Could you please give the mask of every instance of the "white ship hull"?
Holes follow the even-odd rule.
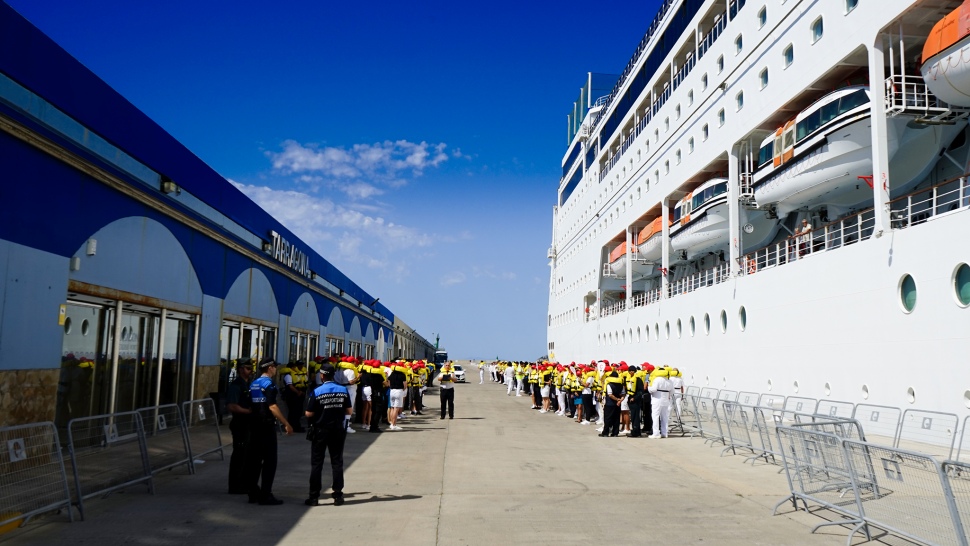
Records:
[[[884,117],[865,116],[832,133],[813,151],[781,157],[783,170],[757,178],[757,164],[775,164],[758,156],[764,142],[831,91],[868,85],[872,101],[884,101],[885,82],[902,79],[898,29],[907,28],[905,54],[921,45],[914,35],[928,35],[938,14],[961,4],[956,0],[931,7],[911,0],[860,2],[847,11],[845,3],[798,0],[770,4],[762,22],[758,4],[746,3],[735,16],[723,17],[726,2],[707,0],[681,20],[689,21],[680,36],[647,37],[595,118],[586,120],[579,172],[566,164],[553,220],[547,344],[549,358],[559,362],[602,360],[675,365],[684,373],[685,385],[948,412],[964,417],[970,407],[970,376],[964,362],[970,351],[970,234],[970,184],[962,179],[943,184],[970,171],[970,134],[962,111],[942,105],[917,81],[906,96],[924,96],[923,103],[886,105]],[[666,236],[654,236],[639,245],[639,258],[657,263],[652,276],[623,283],[588,272],[598,270],[618,235],[665,216],[713,176],[729,181],[726,201]],[[650,27],[664,33],[674,18],[669,12]],[[806,32],[823,19],[812,44],[805,45]],[[579,180],[574,193],[561,191],[569,180]],[[653,66],[660,65],[653,74],[641,75],[642,67]],[[653,48],[672,48],[651,60]],[[805,220],[812,231],[795,233]],[[882,111],[883,103],[872,102],[871,111]],[[895,44],[875,51],[873,43]]]

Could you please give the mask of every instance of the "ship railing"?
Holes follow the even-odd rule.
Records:
[[[634,294],[632,300],[632,306],[633,308],[645,306],[659,302],[661,298],[661,288],[656,288],[650,290]]]
[[[692,54],[690,54],[685,63],[674,76],[672,85],[673,89],[678,88],[680,84],[692,70],[696,64],[696,60]]]
[[[970,114],[970,108],[952,106],[942,101],[929,90],[921,76],[917,76],[902,74],[895,74],[885,80],[887,115],[894,116],[903,114],[917,116],[917,120],[926,123],[946,123],[966,117]]]
[[[600,316],[605,317],[615,315],[624,312],[626,309],[626,304],[625,300],[612,303],[601,308]]]
[[[727,25],[728,20],[725,12],[719,15],[713,26],[703,38],[698,47],[698,58],[703,57],[713,44],[719,37]]]
[[[679,279],[668,284],[668,293],[670,297],[695,291],[696,290],[725,282],[730,279],[730,267],[725,263],[692,274]]]
[[[853,244],[872,237],[876,220],[871,208],[864,211],[814,229],[808,234],[795,235],[743,256],[741,263],[742,275],[751,275],[763,270],[785,265],[807,257]]]
[[[653,115],[657,114],[671,96],[673,88],[667,84],[653,103],[651,107],[651,111]]]
[[[917,225],[934,218],[967,208],[970,204],[970,179],[964,175],[890,201],[890,210],[891,228],[896,229],[902,229],[913,225]]]

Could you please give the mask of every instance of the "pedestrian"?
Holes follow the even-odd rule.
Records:
[[[283,383],[282,397],[287,407],[287,420],[294,428],[294,432],[304,432],[301,419],[306,397],[307,377],[305,364],[299,360],[289,364],[289,366],[280,368],[279,373],[282,377]]]
[[[507,384],[507,396],[511,394],[514,388],[515,384],[514,378],[515,370],[514,366],[508,364],[505,368],[503,376],[506,384]]]
[[[251,359],[242,359],[237,362],[235,379],[229,384],[227,392],[227,409],[231,412],[232,416],[229,426],[231,432],[233,449],[230,460],[229,468],[228,487],[229,494],[244,494],[248,492],[245,470],[246,453],[250,439],[251,398],[248,394],[253,373],[253,367]]]
[[[451,363],[445,363],[442,367],[439,377],[439,392],[441,408],[440,413],[440,419],[444,420],[446,412],[446,405],[449,419],[454,419],[454,369]]]
[[[625,388],[622,380],[617,372],[608,367],[604,381],[604,427],[600,436],[605,437],[609,436],[614,437],[618,436],[620,424],[620,405],[625,396]]]
[[[484,361],[480,361],[479,366],[480,385],[484,383],[484,378],[485,366]]]
[[[260,361],[259,368],[261,375],[250,385],[250,394],[253,414],[251,425],[250,447],[247,451],[246,477],[248,485],[249,502],[264,505],[278,505],[284,502],[273,496],[272,491],[277,465],[277,438],[276,419],[282,424],[287,435],[293,435],[293,428],[283,415],[278,405],[278,389],[273,379],[277,372],[278,364],[270,356]]]
[[[635,366],[630,366],[629,370],[631,373],[628,378],[627,383],[627,401],[630,413],[630,421],[632,429],[629,436],[634,438],[642,436],[641,427],[641,416],[642,402],[644,390],[643,373]]]
[[[309,428],[308,438],[311,442],[311,470],[309,480],[309,495],[305,502],[306,506],[315,506],[319,504],[319,499],[322,488],[322,468],[327,451],[330,455],[332,472],[332,496],[335,506],[344,505],[343,488],[344,484],[343,465],[343,451],[347,433],[353,411],[352,402],[347,388],[334,382],[335,368],[329,363],[321,366],[320,373],[324,383],[313,391],[313,396],[309,399],[305,412]]]
[[[650,384],[648,390],[651,396],[652,409],[653,433],[649,438],[655,439],[666,438],[668,434],[668,424],[670,409],[670,383],[668,378],[668,372],[666,368],[655,369],[651,375]]]
[[[357,387],[359,380],[359,372],[357,366],[357,359],[353,356],[345,355],[337,359],[338,361],[335,367],[335,374],[333,380],[338,384],[347,388],[351,400],[352,406],[356,403]],[[346,432],[351,434],[356,432],[352,427],[348,427]]]
[[[400,430],[403,428],[397,425],[397,421],[400,416],[404,406],[405,389],[407,380],[407,368],[401,363],[395,363],[388,377],[389,389],[389,409],[388,414],[389,426],[389,430]]]

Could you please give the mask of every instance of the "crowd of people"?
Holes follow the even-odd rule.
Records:
[[[580,425],[597,424],[600,435],[606,437],[640,437],[648,430],[651,434],[647,437],[656,439],[668,437],[671,411],[679,422],[684,391],[684,382],[680,370],[666,366],[656,367],[646,362],[639,366],[621,362],[613,364],[605,360],[583,364],[572,363],[566,364],[542,362],[534,363],[498,361],[490,363],[481,362],[479,366],[483,375],[487,372],[493,382],[505,385],[507,396],[532,396],[532,409],[544,414],[549,413],[573,419]]]
[[[237,362],[227,390],[227,408],[233,415],[230,426],[234,445],[229,467],[229,494],[248,494],[249,502],[264,505],[283,504],[271,493],[277,466],[277,438],[282,433],[306,432],[311,444],[311,468],[307,506],[317,506],[321,489],[321,473],[325,452],[330,454],[333,476],[332,484],[334,504],[343,504],[343,448],[346,435],[358,432],[351,425],[355,420],[372,433],[380,433],[382,422],[391,431],[402,430],[400,422],[409,415],[422,415],[424,393],[435,379],[440,387],[441,410],[440,419],[454,418],[454,369],[451,363],[444,363],[439,370],[425,360],[384,362],[340,355],[327,358],[319,357],[308,363],[297,361],[284,366],[269,358],[262,359],[256,366],[248,358]],[[281,400],[286,407],[285,415],[279,404]]]

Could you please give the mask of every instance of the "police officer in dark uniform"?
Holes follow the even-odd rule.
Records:
[[[305,413],[310,429],[308,437],[311,441],[311,469],[309,481],[309,495],[304,504],[310,506],[319,505],[319,498],[322,488],[322,469],[326,452],[329,451],[332,470],[332,495],[335,507],[344,504],[343,491],[344,482],[343,471],[343,449],[353,409],[353,405],[346,387],[333,382],[334,368],[330,363],[324,363],[320,370],[324,383],[313,391],[313,395],[308,401]]]
[[[259,369],[263,374],[250,385],[250,394],[252,405],[252,414],[250,445],[247,454],[245,473],[248,483],[249,502],[264,505],[278,505],[284,502],[271,494],[277,466],[277,437],[276,420],[282,423],[287,435],[292,435],[293,429],[282,413],[277,403],[278,389],[273,379],[279,366],[272,358],[268,357],[260,361]]]
[[[229,494],[243,494],[248,493],[247,481],[244,475],[246,455],[250,437],[251,399],[249,392],[253,371],[252,361],[248,359],[241,359],[236,366],[236,377],[229,385],[227,391],[227,408],[232,414],[232,419],[229,426],[232,436],[233,449],[230,460],[229,469]]]

